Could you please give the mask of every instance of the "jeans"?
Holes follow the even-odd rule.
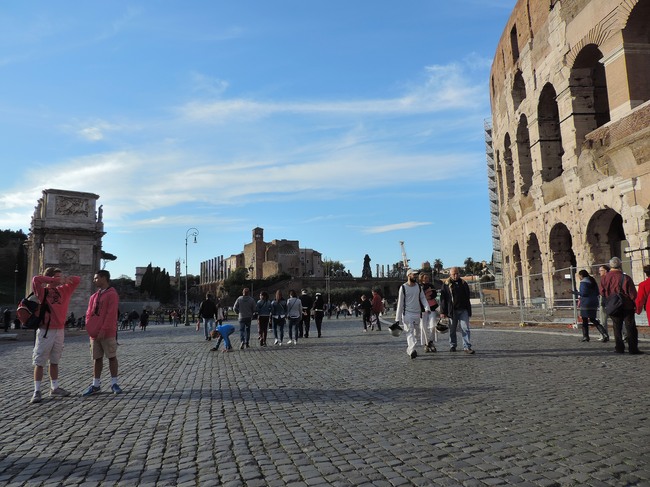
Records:
[[[457,327],[460,323],[463,345],[463,349],[471,349],[470,335],[469,314],[468,310],[462,309],[453,309],[453,315],[449,329],[450,337],[450,347],[457,347]]]
[[[203,318],[204,332],[204,334],[206,339],[210,338],[210,334],[213,329],[214,331],[215,325],[215,320],[212,318]]]
[[[252,318],[239,318],[240,332],[240,339],[242,344],[249,345],[250,337],[251,324]]]
[[[299,337],[299,331],[300,325],[302,318],[301,316],[297,317],[288,317],[289,327],[289,339],[297,341]]]
[[[273,326],[274,338],[282,343],[284,336],[284,332],[285,318],[274,317],[272,318]]]

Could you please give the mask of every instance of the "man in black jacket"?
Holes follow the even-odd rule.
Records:
[[[306,289],[302,289],[300,299],[302,307],[302,318],[301,322],[299,326],[299,338],[303,337],[308,338],[309,334],[311,315],[311,310],[313,305],[313,301],[310,295],[308,294]]]
[[[452,267],[450,270],[450,276],[443,286],[440,297],[440,314],[441,318],[449,317],[451,322],[449,327],[450,339],[450,351],[455,353],[457,345],[457,327],[460,323],[464,352],[468,354],[474,354],[474,350],[471,348],[469,319],[472,315],[469,286],[465,281],[461,279],[458,267]]]
[[[199,319],[203,321],[204,329],[205,340],[207,341],[211,340],[211,333],[214,328],[215,330],[215,323],[217,312],[217,306],[213,299],[213,295],[207,292],[205,300],[201,302],[199,310]]]

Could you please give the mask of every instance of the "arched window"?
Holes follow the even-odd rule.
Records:
[[[521,180],[521,193],[527,195],[532,185],[533,174],[533,170],[530,146],[530,142],[527,118],[522,114],[518,125],[516,142],[517,144],[517,155]]]
[[[515,182],[514,177],[514,168],[512,156],[511,143],[510,135],[506,133],[504,140],[504,145],[503,162],[505,173],[505,182],[507,189],[508,200],[514,197]]]
[[[640,0],[631,12],[623,32],[623,38],[625,46],[625,61],[631,106],[633,108],[650,99],[650,0]]]
[[[547,83],[543,88],[539,99],[538,110],[539,139],[542,167],[542,179],[546,182],[551,181],[562,174],[563,170],[562,165],[562,157],[564,153],[561,137],[558,105],[556,99],[556,94],[555,90],[551,84]]]

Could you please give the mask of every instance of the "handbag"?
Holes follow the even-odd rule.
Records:
[[[623,313],[624,299],[623,301],[622,289],[625,276],[622,273],[618,292],[608,297],[605,304],[605,310],[608,316],[618,316]]]

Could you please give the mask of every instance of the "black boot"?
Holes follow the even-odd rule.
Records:
[[[583,335],[582,342],[588,342],[590,341],[589,337],[588,324],[583,324],[582,327]]]
[[[606,330],[598,320],[596,320],[595,323],[597,330],[601,333],[602,337],[602,342],[607,342],[609,341],[609,337]]]

